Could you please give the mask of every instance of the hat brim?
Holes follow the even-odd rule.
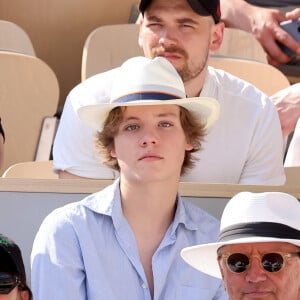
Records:
[[[83,106],[78,108],[77,112],[80,119],[87,124],[98,131],[102,131],[104,123],[108,115],[111,110],[117,107],[126,106],[140,106],[163,105],[177,105],[185,108],[192,113],[196,120],[204,124],[206,129],[210,127],[218,118],[220,113],[220,106],[217,100],[212,98],[204,97],[194,97],[196,98],[191,98],[168,100],[141,100],[119,103],[106,103]]]
[[[207,274],[218,278],[222,278],[217,259],[217,250],[221,247],[227,245],[241,244],[250,243],[277,242],[284,242],[293,244],[300,247],[300,240],[290,239],[285,239],[265,237],[247,237],[228,241],[224,242],[219,242],[188,247],[182,249],[181,254],[182,258],[190,265],[196,269]]]

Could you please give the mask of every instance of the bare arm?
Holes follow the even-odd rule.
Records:
[[[246,31],[252,33],[261,44],[267,54],[269,64],[277,65],[281,63],[287,63],[291,58],[284,54],[280,49],[276,43],[277,40],[283,43],[289,48],[300,55],[300,44],[296,42],[293,38],[280,28],[279,23],[288,19],[295,19],[298,15],[298,11],[294,12],[291,12],[285,16],[279,10],[254,6],[249,4],[243,0],[221,0],[222,19],[228,27],[238,28]]]
[[[300,83],[292,85],[285,89],[281,90],[270,97],[270,98],[275,105],[279,114],[280,121],[283,133],[284,136],[288,136],[295,128],[297,122],[300,117]]]

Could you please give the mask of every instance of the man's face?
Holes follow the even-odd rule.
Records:
[[[277,243],[256,243],[248,244],[226,245],[220,249],[220,254],[233,253],[242,253],[250,257],[250,265],[243,273],[234,273],[227,267],[225,258],[219,258],[219,263],[225,286],[231,300],[246,299],[267,300],[271,299],[284,300],[300,300],[300,257],[293,257],[285,259],[285,264],[280,271],[271,273],[263,269],[261,265],[261,257],[267,253],[276,253],[280,252],[285,253],[292,253],[300,251],[299,247],[288,243]]]
[[[156,56],[162,56],[168,59],[175,67],[185,82],[189,81],[200,76],[206,66],[209,50],[216,50],[220,45],[223,33],[223,23],[215,25],[212,16],[200,16],[192,10],[187,1],[183,0],[153,0],[145,12],[141,23],[139,41],[140,46],[143,48],[145,56],[152,58]]]

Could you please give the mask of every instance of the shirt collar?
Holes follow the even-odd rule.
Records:
[[[122,210],[119,184],[121,183],[119,178],[115,180],[113,184],[96,193],[91,195],[87,197],[83,200],[83,205],[95,212],[100,214],[110,216],[112,219],[117,229],[124,220],[124,216]],[[184,225],[186,229],[191,230],[197,230],[199,227],[199,225],[193,221],[191,214],[193,213],[193,209],[190,208],[191,204],[187,201],[183,199],[179,194],[176,200],[177,205],[175,214],[174,219],[171,225],[170,230],[171,236],[175,236],[177,229],[180,224]]]

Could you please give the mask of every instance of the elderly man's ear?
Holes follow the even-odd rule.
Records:
[[[223,268],[222,263],[222,259],[219,255],[217,259],[218,259],[219,268],[222,276],[222,280],[224,280]]]

